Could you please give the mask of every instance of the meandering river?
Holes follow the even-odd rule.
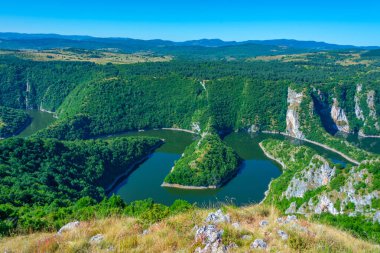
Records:
[[[184,199],[192,203],[196,203],[201,206],[207,206],[212,205],[218,202],[232,202],[237,205],[259,202],[263,199],[265,191],[268,189],[269,182],[274,178],[278,177],[281,173],[280,165],[266,157],[258,145],[263,139],[270,138],[285,139],[286,137],[280,135],[264,134],[233,133],[226,136],[224,141],[235,150],[244,161],[237,175],[223,187],[218,189],[196,190],[190,190],[170,188],[166,188],[160,186],[166,176],[170,171],[176,160],[178,160],[185,149],[196,137],[189,133],[165,130],[148,130],[150,131],[126,133],[118,136],[153,136],[165,139],[165,144],[155,151],[146,162],[142,164],[113,190],[111,194],[118,194],[127,202],[140,199],[152,198],[157,202],[166,204],[170,204],[177,199]],[[336,154],[310,144],[305,144],[316,148],[325,156],[344,165],[346,162]],[[300,141],[292,140],[298,143]]]
[[[264,193],[268,188],[269,182],[274,178],[278,177],[281,173],[280,165],[266,157],[257,143],[267,138],[289,139],[298,144],[302,144],[313,147],[322,155],[332,160],[337,163],[346,164],[345,160],[337,154],[315,145],[286,137],[281,135],[267,134],[251,134],[243,132],[236,133],[232,133],[224,137],[224,141],[236,151],[244,161],[237,176],[220,189],[194,190],[189,190],[170,188],[165,188],[160,186],[166,176],[170,171],[176,160],[178,160],[187,146],[197,138],[195,135],[185,132],[165,130],[151,130],[140,132],[132,132],[102,138],[112,138],[120,136],[153,136],[165,139],[165,144],[159,148],[143,163],[126,178],[119,183],[112,191],[111,194],[118,194],[127,202],[149,198],[159,203],[170,204],[177,199],[183,199],[201,206],[208,206],[213,205],[219,202],[232,202],[237,205],[259,202],[263,199]],[[26,137],[47,126],[54,121],[53,115],[48,113],[35,111],[28,111],[33,119],[31,124],[18,135],[21,137]],[[372,138],[358,138],[354,136],[348,136],[347,140],[363,148],[376,153],[380,153],[380,139]]]

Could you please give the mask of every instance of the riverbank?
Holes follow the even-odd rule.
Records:
[[[356,165],[359,165],[360,163],[360,162],[354,159],[339,151],[331,147],[321,143],[304,138],[303,139],[297,138],[288,134],[284,132],[266,131],[262,131],[263,133],[272,134],[280,134],[284,136],[290,137],[298,140],[303,141],[316,145],[333,152],[338,154],[344,158],[348,161]]]
[[[236,176],[238,172],[241,168],[242,164],[242,162],[241,162],[236,170],[227,177],[221,182],[217,185],[205,186],[189,186],[177,184],[173,184],[164,182],[161,184],[161,187],[175,188],[182,189],[202,190],[211,189],[216,189],[221,187],[225,185]],[[174,167],[175,166],[173,166],[170,173],[173,171]]]
[[[152,128],[150,129],[140,129],[127,131],[123,131],[110,134],[103,134],[91,137],[91,139],[110,138],[117,137],[121,135],[135,133],[139,133],[151,131],[157,131],[164,130],[171,131],[184,132],[196,135],[197,133],[193,131],[185,129],[177,128]]]
[[[259,146],[263,152],[269,159],[273,160],[281,165],[283,170],[287,169],[286,168],[286,165],[280,160],[269,154],[262,145],[262,141],[261,143],[260,141]],[[271,185],[273,181],[273,179],[269,182],[268,188],[266,192],[265,190],[264,197],[260,202],[259,204],[262,204],[266,199],[271,189]]]
[[[167,130],[176,131],[180,131],[194,134],[198,134],[196,132],[191,130],[178,128],[160,128],[158,129],[152,129],[155,130]]]
[[[181,189],[198,190],[215,189],[219,187],[217,186],[188,186],[177,184],[163,183],[162,182],[161,187],[176,188]]]
[[[272,160],[273,160],[280,164],[281,165],[283,170],[287,169],[286,168],[286,165],[280,160],[277,158],[276,158],[268,153],[262,145],[262,141],[261,143],[260,141],[259,146],[265,155]]]
[[[367,135],[360,133],[357,135],[361,138],[380,138],[380,136],[378,135]]]
[[[123,180],[127,177],[136,169],[150,157],[155,150],[161,146],[164,142],[162,139],[162,142],[154,146],[150,149],[149,148],[148,154],[143,157],[140,159],[134,162],[130,165],[128,167],[124,173],[116,177],[113,181],[105,190],[105,191],[107,195],[120,184],[122,180]]]
[[[58,119],[58,114],[55,112],[44,109],[41,107],[40,106],[39,111],[47,113],[52,114],[53,118]]]
[[[300,140],[308,142],[314,144],[331,151],[336,153],[338,154],[350,162],[356,165],[359,165],[360,163],[359,161],[355,160],[352,158],[335,149],[328,146],[311,140],[305,139],[300,139]]]

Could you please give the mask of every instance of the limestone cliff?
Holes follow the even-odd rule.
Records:
[[[314,155],[308,166],[303,170],[295,175],[290,182],[287,189],[283,194],[287,199],[294,197],[298,197],[302,198],[307,191],[316,189],[324,185],[327,185],[335,175],[335,168],[331,166],[327,160],[322,157],[318,155]]]
[[[362,89],[362,85],[360,84],[358,84],[356,88],[356,93],[354,98],[355,106],[355,114],[358,120],[364,121],[364,115],[363,111],[360,106],[360,98]]]
[[[327,186],[324,190],[307,200],[297,208],[296,202],[292,202],[287,210],[287,214],[296,213],[307,215],[312,214],[320,214],[326,212],[335,215],[342,214],[350,216],[354,216],[363,215],[368,217],[372,220],[377,221],[376,216],[377,212],[379,212],[377,204],[380,198],[380,191],[374,187],[375,176],[368,168],[375,167],[380,165],[379,161],[366,161],[362,163],[357,167],[354,167],[345,173],[341,172],[339,177],[332,186],[331,183],[335,175],[335,168],[331,168],[326,160],[322,158],[325,162],[319,167],[306,168],[292,178],[287,189],[283,194],[288,200],[293,197],[298,198],[303,198],[306,192],[317,189],[318,187]],[[338,181],[340,181],[340,186],[336,186]]]
[[[305,137],[303,133],[300,129],[299,113],[300,109],[300,105],[302,101],[303,95],[303,93],[298,93],[294,90],[292,90],[289,86],[288,91],[288,95],[287,99],[288,107],[286,115],[286,133],[293,137],[297,138],[302,139]]]
[[[374,122],[374,128],[378,131],[380,131],[379,121],[378,120],[377,113],[375,105],[375,92],[374,90],[370,90],[367,94],[367,103],[369,111],[369,116],[370,120]]]
[[[350,129],[348,120],[344,110],[340,107],[339,108],[339,103],[337,99],[335,98],[333,98],[333,104],[331,108],[331,117],[334,122],[337,129],[339,131],[347,133],[350,133]]]
[[[378,170],[380,167],[380,159],[376,158],[368,161],[363,161],[357,166],[347,166],[344,168],[340,165],[335,164],[322,156],[318,155],[316,151],[309,147],[294,145],[290,141],[271,140],[266,140],[259,144],[269,158],[281,161],[283,165],[286,169],[280,177],[272,181],[264,202],[275,203],[280,207],[288,214],[297,214],[310,215],[328,213],[335,215],[342,214],[348,217],[359,216],[371,221],[378,222],[380,215],[380,195]]]
[[[366,92],[364,92],[361,83],[357,87],[355,97],[354,99],[355,103],[355,112],[356,118],[362,122],[362,126],[359,130],[359,135],[364,137],[374,135],[380,135],[380,127],[376,109],[376,93],[373,89]],[[366,105],[363,108],[363,104]]]
[[[33,109],[33,104],[32,106],[30,99],[31,101],[30,97],[31,91],[31,86],[29,82],[29,81],[28,79],[26,83],[25,98],[25,109],[29,110]]]

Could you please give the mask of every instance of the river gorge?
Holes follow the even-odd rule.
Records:
[[[317,150],[321,155],[345,166],[347,161],[337,154],[312,144],[277,134],[252,134],[245,132],[233,132],[223,137],[224,142],[235,150],[244,161],[237,175],[223,187],[217,189],[193,190],[161,187],[163,180],[188,145],[194,141],[198,136],[187,132],[167,130],[146,130],[148,131],[130,132],[100,138],[113,138],[123,136],[154,136],[165,140],[164,144],[145,160],[131,173],[118,181],[116,185],[111,187],[110,195],[115,194],[119,195],[127,202],[149,198],[159,203],[170,204],[177,199],[183,199],[201,206],[211,206],[220,202],[229,202],[239,205],[259,202],[264,198],[264,194],[271,180],[281,175],[281,166],[267,157],[259,147],[261,141],[268,138],[285,139],[290,139],[295,143],[310,146]],[[45,127],[54,121],[53,115],[45,112],[28,111],[32,119],[32,123],[17,136],[26,137]],[[351,135],[344,138],[360,147],[364,147],[375,153],[380,153],[380,138],[359,138]]]

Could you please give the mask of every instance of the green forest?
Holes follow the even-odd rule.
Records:
[[[248,128],[254,125],[264,131],[284,131],[287,107],[286,92],[288,87],[295,87],[300,90],[308,88],[307,96],[316,98],[314,90],[323,95],[322,101],[326,107],[331,106],[333,97],[338,99],[347,116],[352,131],[363,130],[365,134],[377,135],[380,130],[373,126],[379,121],[380,103],[380,73],[376,70],[375,59],[372,65],[354,64],[345,67],[336,63],[345,60],[347,52],[330,52],[328,53],[316,53],[305,56],[293,56],[285,60],[258,60],[254,58],[236,61],[213,61],[177,59],[170,62],[142,63],[127,65],[100,65],[84,62],[35,62],[5,55],[0,57],[0,104],[7,107],[42,109],[58,113],[59,121],[43,135],[64,139],[81,138],[132,130],[166,127],[177,127],[190,129],[193,122],[199,123],[203,130],[211,119],[216,130],[229,131]],[[363,89],[359,100],[365,120],[359,120],[355,115],[354,95],[358,84],[362,84]],[[374,107],[371,112],[367,104],[367,94],[370,90],[374,92]],[[77,124],[78,119],[82,124]]]
[[[74,201],[84,196],[88,196],[100,201],[105,195],[105,187],[109,186],[116,177],[129,169],[132,164],[150,153],[161,141],[155,138],[145,137],[130,137],[126,138],[118,138],[106,141],[100,140],[76,141],[63,142],[52,139],[29,139],[13,138],[0,141],[0,203],[4,204],[9,203],[16,206],[31,205],[42,205],[50,203],[64,203],[68,201]]]
[[[380,135],[380,59],[377,52],[339,50],[318,52],[278,49],[278,53],[269,53],[273,46],[230,46],[222,49],[191,46],[186,53],[181,48],[159,49],[161,54],[174,53],[172,61],[128,64],[97,64],[89,62],[49,61],[33,61],[6,54],[0,54],[0,138],[7,138],[0,141],[0,235],[33,231],[53,231],[72,219],[87,220],[118,214],[138,217],[151,224],[177,212],[193,208],[188,202],[177,201],[170,207],[155,203],[151,200],[124,203],[119,197],[106,197],[106,190],[117,177],[134,169],[132,165],[146,157],[162,144],[163,140],[147,137],[127,137],[104,140],[96,138],[129,131],[169,128],[178,128],[193,131],[198,137],[185,150],[183,156],[176,161],[172,170],[164,179],[164,183],[188,186],[220,187],[236,175],[242,162],[237,153],[222,140],[224,135],[236,131],[287,133],[288,88],[303,93],[298,112],[300,128],[306,139],[326,145],[361,163],[367,160],[374,160],[379,157],[355,146],[344,139],[336,137],[337,130],[330,114],[334,99],[338,101],[340,108],[345,114],[352,134]],[[323,192],[337,191],[350,174],[351,164],[343,168],[333,163],[340,173],[329,185],[307,192],[303,198],[286,199],[281,196],[294,176],[308,166],[316,153],[313,149],[273,140],[262,142],[263,148],[286,164],[283,174],[273,181],[266,202],[274,205],[284,213],[293,201],[298,208],[304,203],[315,200]],[[346,229],[368,239],[379,241],[378,225],[370,222],[367,217],[357,216],[354,220],[347,216],[315,215],[315,219]],[[31,122],[26,109],[54,112],[58,119],[46,128],[25,139],[13,137]],[[364,190],[379,188],[378,162],[366,167],[370,174],[371,184],[366,188],[359,184],[357,192],[364,194]],[[378,202],[369,205],[378,210]],[[358,229],[359,222],[365,225]]]
[[[11,136],[16,134],[20,131],[30,122],[30,118],[26,112],[21,110],[0,106],[0,138],[3,138]]]
[[[380,242],[380,223],[371,221],[374,213],[379,207],[379,199],[375,198],[371,200],[370,204],[366,205],[364,211],[355,213],[356,208],[355,203],[358,204],[355,200],[360,200],[369,194],[378,192],[380,184],[379,160],[374,160],[361,163],[359,166],[355,167],[351,164],[347,164],[344,168],[339,164],[328,161],[330,167],[335,169],[335,174],[327,184],[316,188],[308,189],[302,197],[294,197],[288,198],[284,196],[292,181],[296,178],[307,181],[313,179],[307,178],[303,178],[304,172],[315,166],[321,166],[322,164],[317,152],[311,148],[304,146],[298,146],[293,144],[289,141],[283,141],[271,139],[266,139],[261,144],[263,150],[277,160],[283,163],[283,173],[280,177],[273,180],[271,184],[270,189],[265,199],[265,203],[272,204],[286,213],[291,203],[295,203],[296,208],[304,207],[308,205],[312,206],[311,213],[305,212],[310,215],[312,219],[335,226],[348,231],[359,237],[371,240],[376,242]],[[320,214],[314,213],[319,204],[322,196],[328,196],[330,197],[335,209],[340,210],[340,214],[334,215],[328,212],[324,212]],[[345,187],[352,182],[355,197],[351,199],[347,197],[347,190],[341,190]],[[351,178],[352,174],[360,171],[364,172],[364,178],[372,178],[363,182],[362,179]]]
[[[240,159],[233,150],[233,149],[225,145],[221,139],[216,134],[208,134],[199,140],[197,140],[187,147],[183,155],[175,164],[172,170],[164,180],[165,183],[182,185],[183,186],[196,186],[207,187],[211,186],[218,187],[230,180],[237,172],[239,168]]]

